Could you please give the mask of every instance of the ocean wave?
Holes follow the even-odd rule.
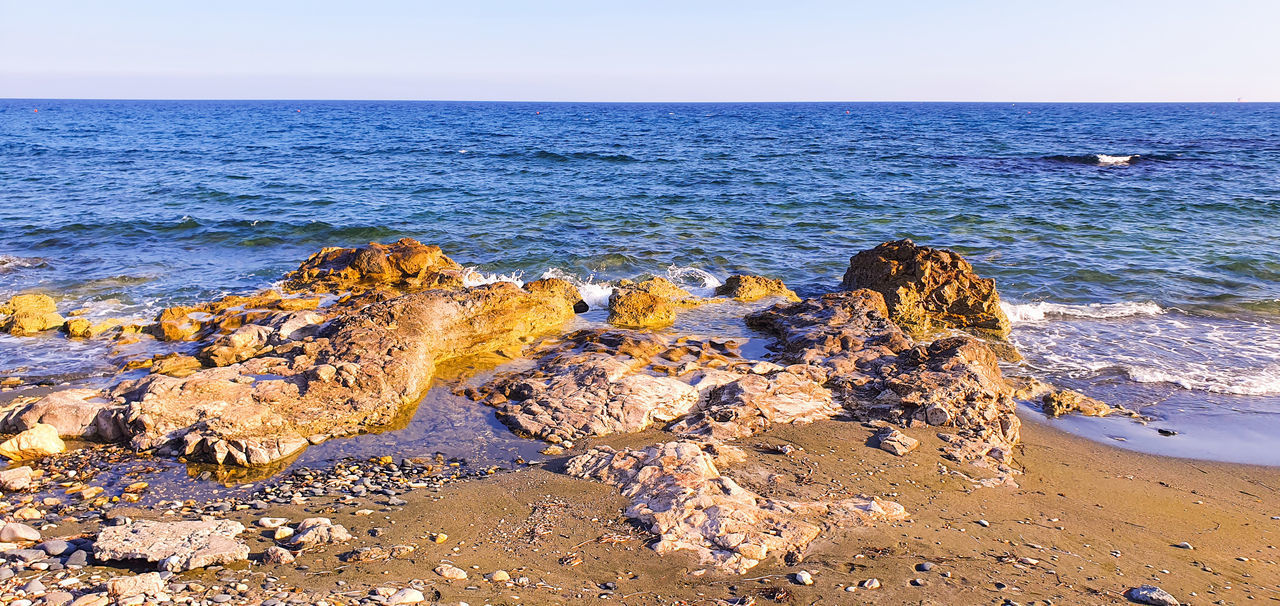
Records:
[[[547,270],[540,277],[544,279],[560,279],[568,281],[576,287],[583,299],[591,309],[603,309],[608,307],[608,301],[614,290],[613,286],[607,282],[597,282],[593,276],[582,279],[559,268],[554,267]]]
[[[1270,395],[1280,395],[1280,364],[1274,364],[1260,370],[1242,372],[1190,373],[1185,369],[1180,369],[1176,372],[1168,370],[1138,366],[1123,366],[1122,370],[1129,379],[1141,383],[1165,383],[1179,386],[1183,389],[1225,394],[1261,396]]]
[[[462,273],[462,281],[464,286],[471,287],[500,282],[510,282],[522,287],[524,286],[523,273],[518,271],[507,274],[491,273],[481,271],[474,267],[464,267]]]
[[[1076,305],[1041,302],[1014,304],[1001,302],[1001,307],[1012,323],[1017,324],[1021,323],[1042,322],[1052,317],[1073,318],[1108,319],[1145,315],[1157,315],[1163,313],[1164,309],[1154,302],[1137,302],[1099,303]]]
[[[1123,166],[1149,159],[1160,159],[1166,157],[1162,156],[1149,157],[1137,154],[1111,154],[1095,153],[1093,154],[1071,155],[1051,155],[1044,158],[1046,160],[1057,162],[1103,166]]]
[[[672,282],[684,288],[694,295],[708,297],[713,295],[715,289],[723,284],[721,280],[709,272],[700,268],[689,266],[679,266],[672,264],[666,270],[666,278]]]

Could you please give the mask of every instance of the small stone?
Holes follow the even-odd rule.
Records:
[[[931,562],[923,562],[916,565],[915,570],[922,572],[928,572],[932,570],[936,565]]]
[[[9,522],[0,527],[0,541],[7,542],[35,542],[41,539],[39,531],[27,525],[13,522]]]
[[[881,582],[877,578],[872,578],[863,581],[860,585],[862,588],[869,589],[877,589],[881,586]]]
[[[296,559],[292,552],[280,546],[271,546],[264,551],[263,557],[263,561],[270,564],[285,565],[293,563]]]
[[[389,597],[386,603],[391,605],[406,604],[416,604],[425,601],[425,596],[418,590],[410,588],[405,588],[398,591]]]
[[[1173,546],[1182,549],[1190,550],[1193,549],[1192,545],[1187,542],[1181,542]]]
[[[986,520],[985,519],[981,519],[977,521],[977,524],[983,527],[989,527],[990,523]]]
[[[0,487],[7,491],[19,491],[27,489],[31,483],[33,475],[33,471],[31,467],[25,466],[22,466],[11,469],[7,469],[0,471]]]
[[[38,594],[46,591],[45,585],[38,579],[33,579],[23,586],[22,590],[29,594]]]
[[[438,575],[447,579],[456,580],[463,580],[468,577],[467,572],[455,566],[448,564],[442,564],[435,568],[434,572]]]
[[[65,452],[66,446],[59,436],[57,428],[53,425],[42,423],[37,424],[0,444],[0,455],[11,460],[22,460],[33,459],[53,454]]]
[[[1123,595],[1132,602],[1154,606],[1179,606],[1179,601],[1167,592],[1155,586],[1149,585],[1141,585],[1143,586],[1128,589]]]
[[[159,573],[153,572],[134,576],[113,578],[107,581],[106,586],[108,595],[114,598],[118,601],[122,598],[126,598],[139,595],[155,595],[164,591],[165,585]]]
[[[64,540],[59,540],[55,539],[42,542],[35,547],[42,550],[50,556],[60,556],[69,552],[74,549],[70,543]]]
[[[65,591],[54,591],[44,594],[43,601],[44,606],[66,606],[74,600],[73,594]]]
[[[879,448],[898,456],[904,456],[914,450],[919,446],[919,441],[904,434],[897,430],[891,430],[880,435]]]
[[[910,584],[913,586],[917,586],[918,587],[926,585],[928,583],[923,579],[918,578],[910,580]]]
[[[814,582],[811,573],[802,570],[798,572],[794,575],[795,582],[802,585],[812,585]]]
[[[505,582],[511,579],[510,574],[503,570],[497,570],[485,576],[489,581],[494,582]]]
[[[90,593],[82,596],[74,600],[70,606],[105,606],[110,603],[110,599],[106,593]]]
[[[282,526],[274,530],[273,539],[278,541],[286,539],[293,536],[296,532],[291,528],[286,526]]]

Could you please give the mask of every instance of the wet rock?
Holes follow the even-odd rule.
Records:
[[[0,529],[0,542],[35,542],[40,541],[41,535],[39,531],[29,525],[13,522],[7,522]]]
[[[353,538],[346,528],[340,525],[335,525],[329,518],[305,518],[298,526],[289,544],[293,549],[305,549],[349,541]]]
[[[100,531],[93,547],[95,558],[102,561],[139,559],[158,563],[162,570],[177,572],[219,564],[225,564],[248,559],[249,547],[236,537],[246,529],[240,523],[226,520],[208,521],[157,522],[145,520],[137,520],[122,525],[106,527]]]
[[[743,302],[753,302],[768,297],[781,297],[794,302],[800,301],[799,297],[780,280],[751,275],[733,275],[726,279],[724,283],[715,290],[716,295],[730,297]]]
[[[1142,586],[1131,588],[1125,591],[1124,597],[1132,602],[1142,604],[1146,604],[1154,606],[1179,606],[1180,602],[1170,594],[1156,586],[1148,585],[1142,585]]]
[[[151,572],[134,576],[113,578],[106,581],[107,595],[117,600],[139,595],[154,596],[165,592],[165,584],[159,573]]]
[[[719,466],[744,458],[736,448],[707,443],[676,441],[651,446],[645,449],[616,451],[602,446],[567,461],[567,474],[615,485],[633,502],[625,514],[644,524],[661,538],[652,547],[661,554],[677,550],[693,550],[702,560],[741,574],[771,554],[780,554],[802,549],[820,534],[821,527],[806,518],[820,518],[823,523],[840,526],[869,524],[876,520],[904,519],[907,515],[899,504],[877,500],[856,498],[836,501],[798,502],[764,498],[720,474]]]
[[[462,288],[462,267],[444,254],[439,247],[422,244],[415,240],[406,238],[388,245],[374,243],[358,248],[326,248],[308,258],[296,271],[287,275],[286,288],[291,291],[328,292],[357,291],[378,288],[391,288],[408,292],[431,288]]]
[[[1102,402],[1071,390],[1058,390],[1043,396],[1041,400],[1044,413],[1052,418],[1075,412],[1088,416],[1104,417],[1114,412],[1110,406]]]
[[[923,333],[938,329],[953,328],[968,330],[1001,339],[1007,338],[1011,325],[1001,307],[994,280],[979,277],[968,262],[952,251],[918,246],[906,239],[885,243],[853,256],[841,284],[846,290],[871,289],[883,295],[892,320],[910,333]]]
[[[0,470],[0,488],[7,491],[19,491],[27,489],[31,484],[33,476],[33,471],[31,467],[27,466],[21,466],[15,468]]]
[[[6,304],[0,306],[0,329],[16,336],[25,336],[62,327],[65,318],[58,314],[55,301],[49,296],[42,294],[24,294],[12,297]]]
[[[0,444],[0,455],[11,460],[27,460],[60,453],[66,450],[65,444],[58,435],[58,429],[52,425],[41,423],[36,423],[29,429]]]
[[[157,356],[152,359],[151,372],[181,378],[193,374],[203,368],[203,364],[196,357],[174,353]]]
[[[65,322],[63,328],[69,338],[85,339],[93,336],[93,326],[90,320],[83,318],[73,318]]]
[[[919,441],[904,434],[897,430],[892,429],[882,432],[878,436],[878,447],[897,456],[904,456],[918,447]]]
[[[616,326],[627,328],[659,328],[673,324],[678,310],[699,306],[703,301],[664,278],[657,277],[639,282],[623,280],[616,286],[609,299],[609,311],[608,322]]]

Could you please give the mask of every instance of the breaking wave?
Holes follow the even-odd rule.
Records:
[[[723,284],[721,280],[706,270],[690,266],[678,266],[673,264],[667,268],[666,278],[675,284],[684,288],[694,295],[706,297],[713,295],[715,289]]]
[[[540,277],[544,279],[554,278],[566,280],[576,287],[583,299],[591,309],[602,309],[608,307],[608,301],[615,287],[607,282],[596,282],[593,275],[583,279],[557,268],[553,267],[545,271]]]
[[[1136,302],[1100,303],[1074,305],[1042,302],[1015,304],[1001,302],[1001,307],[1013,324],[1036,322],[1041,322],[1054,317],[1106,319],[1145,315],[1156,315],[1164,313],[1164,309],[1154,302]]]
[[[32,257],[22,257],[4,254],[0,254],[0,273],[21,269],[47,266],[46,260],[42,258]]]
[[[1184,389],[1236,395],[1280,395],[1280,362],[1256,371],[1234,373],[1227,370],[1195,369],[1180,369],[1176,372],[1137,366],[1123,366],[1124,373],[1131,380],[1141,383],[1166,383],[1176,385]]]
[[[1093,165],[1100,166],[1121,166],[1126,165],[1149,158],[1136,154],[1122,155],[1118,154],[1114,155],[1097,153],[1098,154],[1068,155],[1052,155],[1045,158],[1047,160],[1058,162]]]

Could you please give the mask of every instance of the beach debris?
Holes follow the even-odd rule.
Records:
[[[133,520],[121,525],[104,527],[99,532],[93,547],[94,557],[103,561],[139,559],[157,563],[162,571],[178,572],[220,564],[225,564],[248,559],[250,548],[236,537],[246,529],[240,522],[225,520],[158,522],[145,520]]]
[[[1180,602],[1170,594],[1158,587],[1151,585],[1142,585],[1138,587],[1130,588],[1124,592],[1124,597],[1134,603],[1145,604],[1153,606],[1179,606]]]

